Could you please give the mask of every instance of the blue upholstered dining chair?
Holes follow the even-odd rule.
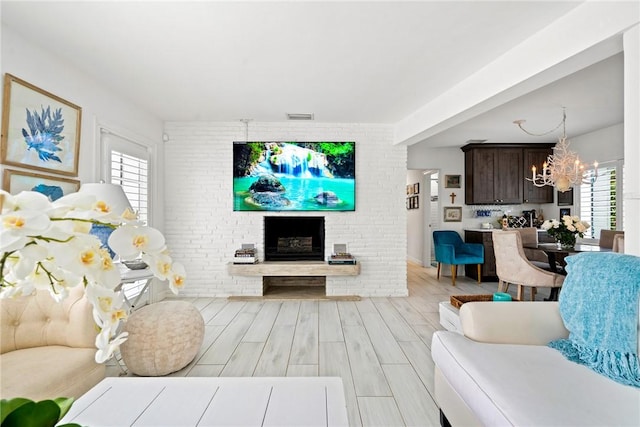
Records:
[[[449,230],[433,231],[434,246],[435,248],[435,258],[437,262],[437,278],[440,279],[441,264],[451,264],[452,285],[455,286],[458,265],[477,264],[477,269],[478,283],[481,283],[481,266],[484,262],[484,246],[479,243],[465,243],[457,232]]]

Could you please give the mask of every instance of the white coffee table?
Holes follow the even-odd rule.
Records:
[[[455,307],[448,301],[443,301],[439,303],[439,317],[440,323],[445,329],[462,334],[462,329],[459,317],[459,309]]]
[[[341,377],[200,377],[190,378],[164,377],[111,377],[105,379],[75,402],[62,422],[98,427],[103,426],[183,426],[348,426],[345,398]]]

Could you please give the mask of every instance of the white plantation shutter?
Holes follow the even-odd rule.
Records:
[[[150,151],[146,146],[113,134],[104,129],[101,135],[105,163],[103,173],[107,181],[121,186],[140,220],[147,224],[149,223],[149,210],[150,202],[148,197],[150,193],[149,172]],[[150,287],[145,289],[146,279],[125,283],[122,287],[124,293],[129,300],[133,300],[139,297],[135,308],[139,308],[154,300]],[[140,295],[144,289],[146,294]]]
[[[585,233],[585,238],[593,238],[598,239],[600,235],[600,230],[616,230],[618,227],[618,220],[622,204],[618,202],[618,196],[621,195],[619,190],[618,173],[617,166],[598,167],[598,178],[594,181],[590,183],[581,185],[580,190],[580,216],[582,220],[586,220],[591,224],[591,228]]]
[[[103,132],[102,137],[106,162],[108,162],[105,175],[108,182],[121,185],[139,219],[145,223],[149,224],[150,214],[149,209],[150,205],[149,196],[150,192],[149,173],[149,164],[150,156],[148,148],[135,142],[118,136],[108,132]]]
[[[111,183],[121,185],[139,219],[147,224],[148,218],[148,160],[132,156],[113,150],[111,153]]]

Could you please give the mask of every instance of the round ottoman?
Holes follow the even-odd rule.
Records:
[[[198,352],[202,344],[204,336],[204,321],[200,313],[192,304],[182,301],[166,301],[148,305],[131,314],[123,329],[129,333],[128,339],[120,347],[122,358],[131,373],[141,376],[161,376],[180,370],[192,361]]]

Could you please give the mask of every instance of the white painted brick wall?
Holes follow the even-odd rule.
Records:
[[[261,258],[263,249],[263,216],[268,215],[323,215],[325,219],[325,254],[330,254],[334,243],[345,243],[361,264],[361,275],[351,277],[327,277],[327,295],[407,296],[405,186],[407,165],[406,147],[392,145],[393,131],[391,126],[383,125],[301,122],[249,123],[249,132],[242,122],[170,122],[165,124],[165,131],[170,139],[165,145],[164,189],[165,203],[165,234],[174,258],[185,265],[189,277],[182,296],[262,295],[262,278],[229,276],[226,266],[242,243],[256,243]],[[356,141],[356,212],[234,212],[232,192],[232,142],[241,140],[326,141]]]

